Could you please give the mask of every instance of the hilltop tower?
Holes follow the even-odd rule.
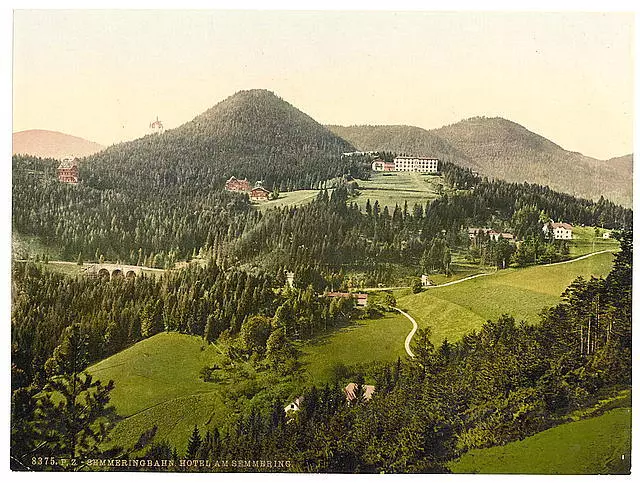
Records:
[[[149,128],[152,134],[162,134],[164,131],[164,127],[162,123],[159,119],[160,118],[156,117],[156,120],[151,122],[149,126]]]

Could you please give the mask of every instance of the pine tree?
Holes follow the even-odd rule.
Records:
[[[186,455],[187,459],[195,459],[202,444],[202,440],[197,426],[196,424],[195,426],[188,443]]]
[[[36,426],[41,440],[52,455],[81,461],[101,454],[101,444],[106,441],[110,430],[114,427],[117,418],[114,406],[109,406],[110,394],[114,387],[113,380],[104,385],[83,370],[87,363],[87,337],[82,334],[79,324],[73,324],[65,330],[63,341],[55,350],[53,355],[45,365],[46,372],[49,378],[42,394],[38,396]]]

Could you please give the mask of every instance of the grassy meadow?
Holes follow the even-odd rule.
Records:
[[[262,210],[273,208],[281,208],[287,206],[293,206],[295,205],[300,206],[311,202],[319,192],[319,190],[295,190],[297,191],[285,192],[280,192],[278,198],[274,200],[264,201],[254,203],[257,209]]]
[[[372,206],[377,200],[381,208],[387,205],[391,211],[397,204],[402,207],[406,201],[411,210],[416,202],[424,204],[428,201],[437,198],[437,184],[444,184],[440,176],[424,175],[419,173],[403,172],[381,173],[377,172],[372,174],[370,180],[357,180],[360,190],[360,194],[355,200],[361,210],[365,209],[368,198]]]
[[[105,382],[111,379],[116,383],[110,399],[123,419],[112,432],[112,445],[133,446],[141,433],[157,425],[156,441],[167,440],[184,450],[194,425],[198,425],[202,434],[208,429],[212,429],[236,413],[237,408],[229,402],[229,396],[239,397],[239,401],[249,401],[261,390],[268,386],[268,391],[275,392],[284,400],[290,396],[291,388],[270,373],[256,371],[250,364],[238,362],[229,365],[216,345],[204,343],[201,338],[177,333],[160,333],[91,366],[88,370],[94,377]],[[217,364],[222,368],[217,372],[220,379],[216,382],[204,382],[199,376],[201,368]]]
[[[445,338],[454,342],[471,330],[478,329],[489,319],[495,319],[506,313],[513,315],[517,320],[537,321],[541,309],[560,303],[562,293],[576,277],[604,276],[611,270],[613,257],[610,252],[574,262],[560,265],[536,266],[520,269],[508,269],[445,287],[434,287],[417,294],[410,293],[406,290],[398,290],[394,292],[398,300],[397,305],[413,316],[420,327],[432,326],[432,341],[437,345]],[[392,313],[381,319],[360,321],[331,333],[303,346],[303,363],[314,381],[324,382],[330,378],[332,367],[337,363],[352,364],[374,361],[391,361],[406,354],[404,350],[404,341],[411,328],[410,322],[403,315]]]
[[[602,233],[610,230],[600,230],[599,236],[596,236],[596,227],[585,227],[575,226],[573,232],[573,238],[569,245],[569,253],[571,257],[576,257],[595,252],[606,250],[616,250],[619,248],[619,244],[617,240],[612,238],[608,239],[602,239]]]
[[[542,474],[628,474],[630,469],[631,431],[631,407],[613,409],[600,416],[560,425],[527,438],[501,446],[469,451],[449,466],[454,473]]]
[[[560,302],[562,293],[576,277],[605,276],[612,267],[613,253],[604,253],[586,259],[560,265],[536,266],[520,269],[507,269],[488,275],[445,287],[433,287],[421,293],[408,295],[398,300],[398,305],[414,317],[420,326],[431,325],[433,342],[439,344],[445,338],[454,341],[471,330],[480,328],[487,319],[495,319],[506,313],[513,315],[518,320],[536,322],[540,311],[546,307],[552,306]]]
[[[301,362],[315,383],[322,383],[330,381],[333,367],[337,364],[348,365],[378,361],[392,361],[405,355],[404,341],[412,326],[410,322],[403,316],[397,313],[386,313],[384,318],[360,320],[346,327],[341,328],[301,346],[302,353]]]

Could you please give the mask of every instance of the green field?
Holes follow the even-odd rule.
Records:
[[[365,209],[367,199],[369,199],[372,206],[377,200],[381,208],[387,205],[391,211],[397,203],[402,208],[406,200],[410,210],[416,202],[424,204],[428,201],[437,198],[437,184],[444,184],[441,176],[425,175],[417,173],[399,172],[391,173],[373,173],[370,180],[357,180],[361,193],[355,200],[361,210]]]
[[[112,402],[117,409],[118,414],[126,418],[113,433],[114,444],[133,444],[140,434],[154,425],[158,425],[158,439],[169,439],[183,448],[195,423],[203,428],[211,427],[211,423],[221,421],[227,412],[220,395],[214,384],[203,382],[198,376],[202,367],[215,363],[221,356],[212,344],[207,347],[200,338],[176,333],[161,333],[143,341],[90,367],[87,371],[104,382],[113,379],[116,384],[112,394]]]
[[[495,319],[505,313],[511,314],[518,320],[537,321],[539,312],[545,307],[553,306],[561,301],[560,295],[576,277],[605,276],[611,269],[613,256],[610,252],[574,262],[559,265],[537,266],[520,269],[508,269],[446,287],[435,287],[418,294],[408,294],[406,289],[397,289],[398,306],[413,316],[421,327],[428,325],[432,327],[432,341],[438,345],[445,337],[454,342],[472,329],[478,329],[489,319]],[[336,363],[353,364],[378,360],[390,361],[404,355],[404,341],[411,328],[410,322],[399,314],[386,314],[384,319],[360,321],[350,326],[336,331],[304,346],[302,360],[314,381],[326,381],[330,377],[332,368]]]
[[[564,424],[539,433],[520,441],[513,442],[502,446],[470,451],[450,465],[450,469],[455,473],[546,474],[628,474],[630,470],[631,426],[631,408],[617,408],[597,417]]]
[[[410,322],[403,316],[397,313],[386,313],[383,318],[362,320],[358,321],[353,324],[316,339],[312,342],[305,344],[302,348],[303,355],[301,359],[303,366],[309,373],[313,381],[317,383],[322,383],[330,381],[333,365],[341,363],[347,365],[377,361],[392,361],[406,354],[404,347],[404,341],[412,326]]]
[[[605,253],[574,262],[559,265],[537,266],[520,269],[509,269],[449,286],[431,288],[419,294],[406,295],[398,300],[398,306],[412,315],[420,326],[431,325],[433,342],[438,344],[446,337],[452,342],[471,330],[480,328],[487,319],[496,319],[501,315],[507,313],[512,315],[518,320],[537,321],[539,312],[545,307],[553,306],[561,301],[560,295],[573,280],[579,276],[588,278],[592,275],[601,276],[607,275],[612,266],[613,254]]]
[[[262,210],[273,208],[279,208],[287,206],[293,206],[295,205],[300,206],[311,202],[319,192],[319,190],[296,190],[298,191],[286,192],[280,192],[278,199],[261,202],[256,202],[254,203],[257,209]]]
[[[569,244],[569,253],[571,257],[576,257],[595,252],[606,250],[617,250],[619,247],[619,242],[615,239],[602,239],[602,232],[610,230],[600,230],[600,234],[597,238],[595,233],[596,227],[583,227],[575,226],[573,232],[573,239]]]
[[[234,417],[245,404],[259,404],[264,399],[279,399],[284,401],[296,394],[298,385],[293,383],[291,378],[284,378],[271,372],[254,368],[249,362],[231,361],[224,354],[220,345],[206,344],[198,337],[171,332],[157,334],[134,345],[88,368],[88,372],[101,381],[114,380],[115,384],[111,400],[119,415],[125,418],[113,430],[111,444],[126,447],[132,447],[142,433],[157,425],[156,441],[167,441],[176,446],[180,453],[184,453],[189,436],[197,423],[202,435]],[[204,382],[199,376],[201,369],[215,364],[221,368],[214,373],[218,376],[217,382]]]

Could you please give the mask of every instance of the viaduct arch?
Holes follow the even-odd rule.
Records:
[[[142,267],[129,265],[113,264],[94,264],[85,269],[85,274],[92,277],[98,277],[111,280],[122,278],[133,278],[142,275]]]

